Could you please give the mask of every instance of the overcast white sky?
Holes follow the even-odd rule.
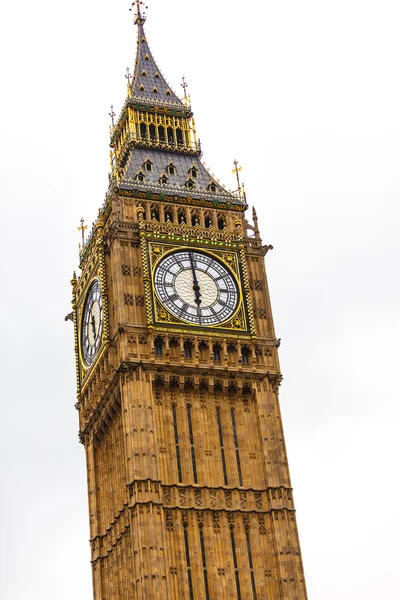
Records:
[[[309,595],[312,600],[399,600],[399,405],[398,382],[399,348],[399,232],[400,163],[399,2],[394,0],[213,1],[150,0],[146,30],[155,57],[173,89],[180,92],[181,75],[186,75],[205,161],[226,186],[233,186],[232,161],[239,159],[250,203],[258,209],[264,242],[274,246],[267,263],[277,336],[283,339],[280,354],[284,378],[281,401]],[[79,218],[94,220],[107,188],[109,104],[113,101],[118,113],[125,97],[125,67],[134,63],[136,35],[126,0],[71,0],[67,3],[22,0],[4,4],[0,21],[1,83],[0,151],[2,231],[0,238],[2,405],[0,523],[0,600],[88,600],[91,594],[84,450],[78,443],[72,325],[62,320],[70,308],[70,280],[77,263]]]

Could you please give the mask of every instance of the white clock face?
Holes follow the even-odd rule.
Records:
[[[197,325],[211,326],[222,323],[229,319],[236,312],[239,297],[237,285],[233,276],[227,268],[213,257],[207,254],[190,250],[172,252],[161,260],[155,269],[154,282],[156,292],[164,307],[175,316],[184,321]]]
[[[102,303],[101,286],[99,281],[95,280],[90,287],[86,298],[82,317],[81,340],[81,347],[83,359],[86,365],[90,366],[94,360],[100,347],[103,327]]]

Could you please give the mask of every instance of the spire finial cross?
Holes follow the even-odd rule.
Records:
[[[188,85],[185,80],[185,78],[186,77],[182,76],[182,82],[181,86],[184,90],[184,95],[186,99],[187,94],[186,93],[186,89],[188,86]]]
[[[128,82],[128,86],[132,77],[132,75],[131,75],[129,67],[126,68],[126,73],[125,78],[126,78]]]
[[[82,233],[82,247],[84,246],[85,242],[85,230],[87,229],[87,225],[84,225],[84,220],[82,217],[80,221],[81,226],[79,228],[78,226],[78,231],[81,231]]]
[[[144,12],[142,14],[142,10],[141,7],[144,7],[145,11],[148,8],[142,0],[135,0],[132,4],[130,9],[128,10],[132,11],[136,6],[136,13],[135,24],[142,24],[146,21],[146,16]]]
[[[110,107],[111,111],[109,114],[109,115],[111,118],[112,123],[112,127],[114,127],[114,117],[116,116],[114,112],[114,108],[112,104]]]
[[[240,192],[241,187],[239,175],[239,172],[243,169],[240,167],[238,167],[238,162],[235,158],[233,165],[234,163],[235,167],[232,172],[232,173],[236,173],[237,181],[238,185],[238,189]]]

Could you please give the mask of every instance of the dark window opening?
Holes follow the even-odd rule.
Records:
[[[156,338],[154,346],[154,352],[155,356],[162,356],[163,352],[163,346],[162,341],[160,338]]]
[[[199,215],[197,213],[193,213],[191,217],[191,222],[192,226],[196,226],[199,222]]]
[[[241,348],[242,362],[244,364],[250,364],[250,351],[248,347],[247,346],[245,346]]]
[[[164,142],[165,140],[165,131],[164,127],[160,126],[158,128],[159,141]]]
[[[173,212],[171,208],[168,208],[164,209],[164,218],[165,222],[169,221],[173,222],[174,220],[173,216]]]
[[[171,175],[175,175],[176,173],[176,169],[174,165],[170,164],[169,164],[167,168],[168,174]]]
[[[221,346],[218,344],[214,344],[213,347],[213,360],[217,362],[220,362],[221,360]]]
[[[183,145],[183,139],[182,130],[180,129],[176,129],[176,133],[177,143],[181,145]]]
[[[212,226],[213,222],[212,217],[210,215],[206,215],[204,219],[205,227],[208,228]]]
[[[179,224],[185,223],[186,224],[187,224],[186,217],[186,212],[184,209],[180,209],[178,212],[178,220]]]
[[[160,180],[159,181],[161,185],[167,185],[168,181],[168,179],[165,174],[160,178]]]
[[[151,218],[156,220],[159,221],[160,219],[160,213],[159,208],[160,207],[152,205],[154,206],[151,206]]]
[[[167,135],[168,143],[173,145],[174,143],[173,129],[170,127],[168,127],[167,130]]]
[[[185,186],[189,189],[194,189],[194,183],[192,179],[189,179],[185,184]]]
[[[152,170],[152,162],[149,160],[148,159],[145,163],[145,169],[147,172],[151,172]]]
[[[217,190],[217,187],[215,183],[211,183],[208,187],[209,191],[214,192],[218,191]]]
[[[145,178],[144,174],[140,171],[136,176],[136,180],[140,182],[142,182],[146,179]]]
[[[218,220],[218,228],[219,230],[223,230],[225,228],[226,222],[225,224],[225,219],[223,217],[219,217]]]
[[[141,123],[140,126],[140,130],[141,140],[146,139],[147,135],[147,130],[146,125],[145,123]]]
[[[154,141],[156,140],[156,129],[154,125],[152,123],[149,127],[149,129],[150,139]]]
[[[189,171],[189,175],[194,178],[196,179],[198,175],[198,172],[196,168],[194,167],[192,167]]]
[[[192,359],[192,353],[193,347],[191,342],[190,341],[186,341],[184,344],[184,358]]]

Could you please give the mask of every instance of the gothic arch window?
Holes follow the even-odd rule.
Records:
[[[188,173],[190,178],[197,179],[198,177],[198,170],[193,164],[190,168]]]
[[[158,133],[160,142],[165,142],[165,128],[163,126],[159,126],[158,129]]]
[[[206,212],[204,216],[204,223],[206,228],[208,228],[212,226],[213,224],[213,219],[211,214],[212,213]]]
[[[140,85],[140,89],[139,87],[140,91],[144,91],[145,89],[146,88],[142,85]]]
[[[153,204],[150,208],[151,218],[152,219],[154,219],[158,221],[160,220],[160,211],[158,206]]]
[[[156,72],[154,76],[155,78],[159,78],[160,76],[158,72]]]
[[[217,191],[217,187],[215,182],[213,181],[211,181],[210,184],[209,184],[207,189],[212,192],[216,192]]]
[[[171,162],[170,162],[167,167],[167,173],[170,175],[176,175],[176,169],[175,165]]]
[[[146,172],[152,172],[153,168],[153,164],[151,160],[149,158],[145,161],[144,166],[144,168]]]
[[[171,91],[169,89],[166,91],[166,95],[169,96],[171,95]]]
[[[162,356],[163,354],[163,342],[161,337],[157,337],[155,340],[154,345],[154,352],[155,356]]]
[[[221,352],[222,348],[220,344],[219,343],[215,343],[213,346],[213,360],[216,362],[220,362],[221,360]]]
[[[200,220],[198,211],[192,211],[191,214],[191,224],[193,227],[199,224]]]
[[[170,353],[170,357],[173,358],[178,358],[179,350],[179,343],[177,339],[175,338],[171,338],[169,342]]]
[[[147,75],[146,71],[144,69],[141,74],[142,76],[146,77]]]
[[[164,220],[165,222],[169,221],[172,223],[174,222],[174,218],[173,209],[169,206],[168,206],[164,208]]]
[[[243,346],[241,349],[242,360],[242,364],[246,364],[246,365],[250,364],[250,357],[251,355],[250,350],[248,346]]]
[[[147,62],[148,61],[150,60],[149,55],[146,54],[144,58]]]
[[[142,170],[139,170],[135,177],[136,181],[140,182],[144,182],[145,178],[145,176]]]
[[[167,135],[168,143],[173,145],[174,143],[173,129],[170,127],[168,127],[167,130]]]
[[[199,356],[200,360],[207,360],[208,356],[208,343],[205,341],[203,340],[199,342],[199,347],[198,345],[199,351]]]
[[[227,350],[229,354],[233,354],[236,353],[236,345],[233,343],[229,343],[227,346]]]
[[[154,125],[152,124],[149,125],[149,129],[150,139],[153,141],[157,140],[156,139],[156,129]]]
[[[185,183],[185,187],[188,189],[194,189],[195,185],[194,186],[194,182],[190,177]]]
[[[184,344],[184,358],[192,359],[193,349],[193,345],[191,341],[190,340],[186,340]]]
[[[178,220],[179,224],[185,223],[186,225],[187,223],[187,218],[186,209],[184,208],[180,208],[178,211]]]
[[[153,93],[158,93],[158,91],[157,87],[154,87],[153,89]]]
[[[224,215],[220,214],[219,214],[217,219],[218,227],[219,230],[223,230],[224,229],[226,225],[226,221]]]
[[[176,134],[177,142],[179,145],[183,145],[183,133],[181,129],[177,128],[176,130]]]
[[[160,184],[164,186],[168,184],[168,177],[163,173],[160,178],[159,181]]]
[[[147,136],[147,130],[146,125],[145,123],[141,123],[140,126],[140,135],[142,140],[145,140]]]

